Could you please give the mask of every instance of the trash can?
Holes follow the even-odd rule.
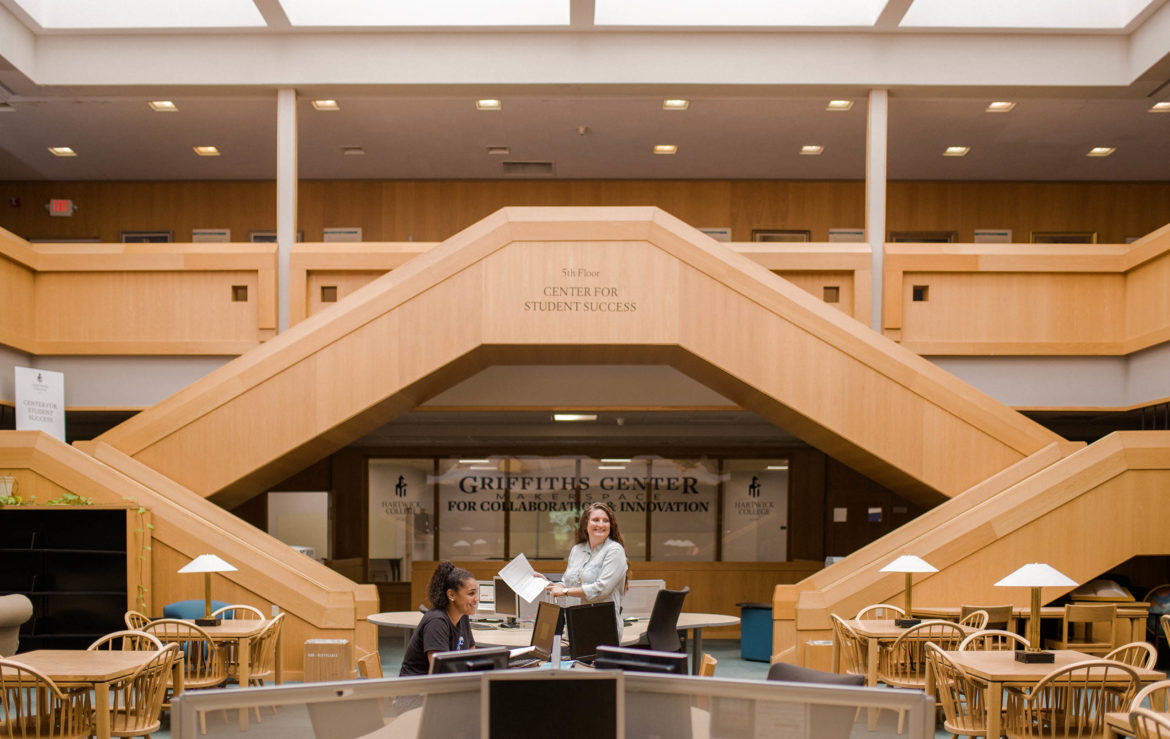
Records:
[[[771,603],[763,603],[743,602],[736,605],[741,609],[741,658],[750,661],[770,662],[772,651],[772,638],[773,632],[772,609]]]

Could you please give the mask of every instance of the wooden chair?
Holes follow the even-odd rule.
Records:
[[[988,623],[982,628],[1000,630],[1009,630],[1013,617],[1013,605],[1006,605],[988,606],[962,605],[960,609],[960,621],[974,611],[981,610],[988,612]]]
[[[0,735],[8,739],[81,739],[94,733],[93,714],[89,689],[83,688],[62,691],[51,679],[40,672],[13,660],[0,659]]]
[[[1013,651],[1021,648],[1026,649],[1031,645],[1027,639],[1012,632],[997,630],[981,630],[967,636],[959,645],[959,651]]]
[[[1134,733],[1135,739],[1170,739],[1170,715],[1143,708],[1137,708],[1130,711],[1129,717]]]
[[[1159,705],[1165,709],[1170,709],[1170,680],[1161,680],[1149,684],[1139,690],[1130,703],[1130,708],[1149,707],[1158,710]]]
[[[357,670],[360,677],[366,679],[383,678],[383,672],[379,653],[375,651],[366,654],[359,658],[357,662]]]
[[[708,653],[703,653],[700,666],[699,676],[703,676],[710,677],[714,676],[715,670],[719,661]]]
[[[1129,643],[1117,648],[1106,654],[1104,658],[1121,662],[1137,668],[1153,669],[1157,660],[1157,649],[1152,645],[1143,641]]]
[[[1046,648],[1055,649],[1069,649],[1101,656],[1114,649],[1114,628],[1116,617],[1117,604],[1067,604],[1065,609],[1060,640],[1046,640]]]
[[[127,678],[110,686],[111,708],[111,735],[121,737],[146,736],[159,730],[161,726],[160,717],[173,662],[180,658],[178,644],[171,643],[166,645],[152,660]]]
[[[866,676],[867,672],[866,653],[860,638],[852,628],[843,620],[835,614],[829,614],[833,625],[835,638],[839,647],[839,651],[842,656],[842,667],[844,674]],[[833,665],[831,669],[836,670],[838,665]]]
[[[980,609],[971,612],[959,620],[959,625],[977,629],[986,629],[989,619],[989,615],[987,611]]]
[[[893,687],[924,689],[926,682],[926,645],[932,643],[944,651],[956,650],[966,635],[962,628],[954,622],[938,620],[928,620],[908,629],[887,647],[883,646],[879,652],[878,676],[881,681]]]
[[[164,646],[160,640],[152,634],[136,630],[123,630],[104,635],[87,647],[87,651],[107,650],[112,651],[149,651],[162,650]]]
[[[239,604],[225,606],[212,612],[212,617],[235,620],[262,620],[266,617],[259,609],[249,605]]]
[[[132,630],[137,630],[141,631],[143,627],[150,623],[151,619],[145,615],[135,610],[127,610],[124,615],[124,619],[127,629]]]
[[[1005,734],[1011,739],[1031,738],[1064,739],[1099,737],[1104,733],[1104,713],[1128,710],[1129,699],[1139,682],[1139,677],[1131,666],[1109,660],[1085,660],[1059,669],[1041,679],[1027,692],[1016,689],[1005,690]]]
[[[904,610],[896,606],[888,604],[871,604],[859,610],[853,620],[890,620],[907,617]]]
[[[189,690],[216,687],[224,683],[227,678],[226,664],[223,652],[203,629],[189,622],[175,619],[162,619],[151,622],[146,628],[147,633],[153,634],[164,644],[173,643],[178,644],[184,660],[184,689]]]
[[[1163,614],[1159,619],[1159,621],[1163,635],[1167,642],[1170,643],[1170,614]]]
[[[925,648],[936,682],[936,694],[942,705],[945,718],[944,729],[952,734],[952,739],[957,739],[958,735],[986,737],[987,733],[984,686],[971,679],[963,669],[955,664],[935,644],[927,644]]]
[[[284,618],[284,613],[280,613],[266,625],[259,635],[251,639],[249,646],[250,653],[248,686],[256,685],[263,686],[266,680],[274,679],[275,675],[276,652]],[[254,709],[257,721],[261,720],[259,707],[255,705]],[[272,712],[276,713],[275,705]],[[238,683],[238,671],[236,677]]]

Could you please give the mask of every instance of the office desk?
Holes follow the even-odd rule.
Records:
[[[35,650],[15,655],[9,659],[36,669],[62,687],[81,687],[92,688],[94,692],[95,732],[96,739],[111,739],[110,695],[109,689],[112,684],[131,675],[160,653],[155,650],[148,651],[78,650]],[[183,662],[181,658],[174,662],[172,675],[175,695],[183,691]]]
[[[1003,704],[1003,688],[1009,686],[1030,687],[1042,678],[1058,669],[1080,661],[1100,658],[1072,650],[1051,650],[1055,656],[1054,663],[1028,663],[1016,662],[1014,651],[946,651],[947,657],[976,680],[987,685],[986,697],[988,737],[1000,736]],[[1163,679],[1164,673],[1142,668],[1134,668],[1143,684]],[[928,678],[927,693],[934,695],[933,674]]]
[[[741,621],[738,617],[719,614],[689,613],[680,613],[677,625],[678,630],[688,632],[688,639],[691,645],[691,674],[697,674],[702,661],[702,629],[736,625]],[[530,645],[532,636],[532,624],[526,623],[516,628],[473,629],[473,636],[478,646],[505,646],[511,648]],[[402,628],[410,632],[417,628],[423,614],[418,611],[404,611],[372,614],[366,620],[380,626]],[[645,633],[648,625],[648,619],[642,619],[624,627],[621,640],[623,646],[635,645]]]

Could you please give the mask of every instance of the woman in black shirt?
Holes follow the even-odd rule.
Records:
[[[478,602],[478,583],[469,571],[456,567],[449,561],[442,561],[436,569],[428,586],[428,598],[432,607],[423,616],[407,647],[399,676],[428,674],[432,655],[436,652],[469,649],[476,646],[471,632],[469,616],[475,613]]]

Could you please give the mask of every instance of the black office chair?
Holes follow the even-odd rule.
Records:
[[[781,662],[770,665],[766,680],[792,682],[862,686],[865,682],[865,676],[857,674],[838,674]]]
[[[648,624],[646,633],[639,642],[639,646],[648,646],[652,650],[672,652],[683,651],[683,643],[678,634],[677,623],[686,596],[689,592],[689,586],[677,591],[662,589],[657,593]]]

